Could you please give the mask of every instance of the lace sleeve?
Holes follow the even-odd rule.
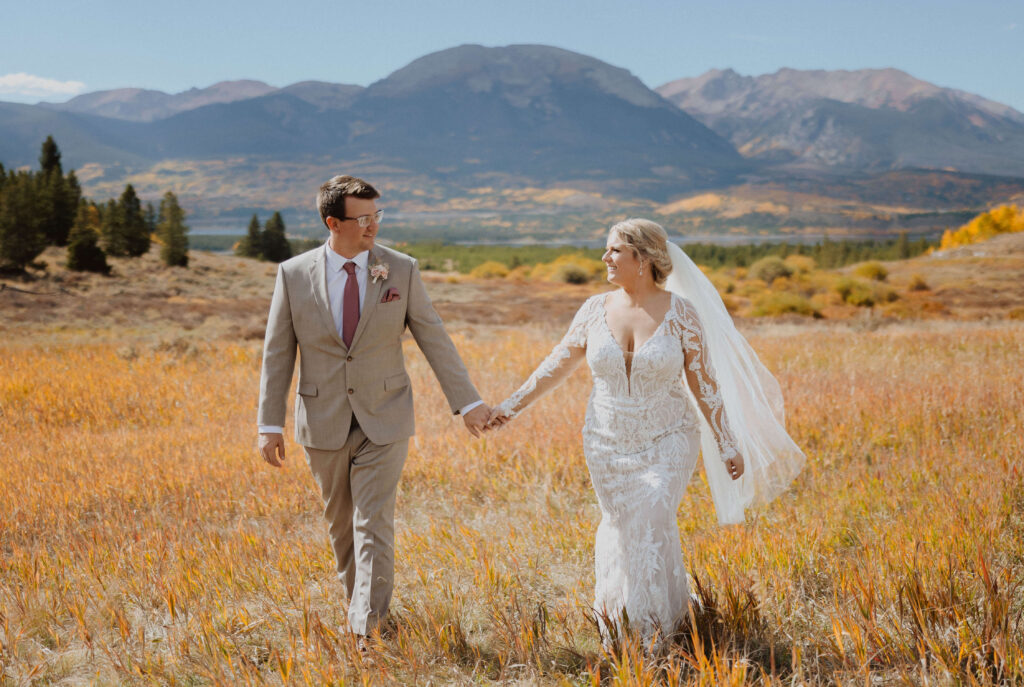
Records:
[[[585,356],[587,337],[594,311],[594,299],[590,298],[580,307],[564,337],[534,371],[522,386],[507,399],[495,408],[508,417],[514,417],[531,404],[563,381]]]
[[[737,443],[725,414],[723,402],[705,341],[703,326],[694,308],[684,298],[673,302],[674,313],[671,321],[681,342],[685,359],[684,372],[686,383],[692,392],[700,410],[707,421],[715,437],[723,462],[737,456]]]

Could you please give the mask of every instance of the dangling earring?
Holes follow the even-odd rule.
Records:
[[[642,277],[643,271],[643,264],[641,263],[638,269],[638,275],[641,275]]]

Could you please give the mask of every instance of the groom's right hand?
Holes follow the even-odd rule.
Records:
[[[285,447],[282,433],[261,433],[259,436],[258,445],[259,451],[264,460],[268,463],[276,467],[281,467],[285,458]]]

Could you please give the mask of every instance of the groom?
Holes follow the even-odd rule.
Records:
[[[407,327],[431,366],[454,413],[461,413],[469,432],[478,437],[491,411],[481,400],[426,293],[414,258],[374,244],[382,215],[375,202],[381,195],[367,182],[350,176],[336,176],[321,186],[317,199],[320,216],[330,233],[327,243],[279,265],[265,338],[259,402],[259,451],[266,462],[280,468],[285,457],[283,434],[287,397],[298,350],[300,363],[295,408],[295,439],[303,446],[312,474],[321,491],[338,573],[348,593],[350,630],[360,636],[370,634],[385,616],[392,596],[394,563],[394,513],[396,490],[414,426],[412,390],[404,364],[401,336]]]

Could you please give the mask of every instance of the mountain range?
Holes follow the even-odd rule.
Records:
[[[262,96],[278,89],[259,81],[243,80],[220,82],[203,89],[193,88],[177,94],[168,94],[160,91],[136,88],[124,88],[83,94],[63,103],[39,103],[40,106],[55,110],[135,121],[152,121],[165,118],[181,112],[212,104],[232,102]]]
[[[496,172],[538,179],[649,177],[690,188],[726,183],[749,166],[731,144],[651,90],[625,70],[579,54],[547,46],[511,46],[503,48],[464,46],[427,55],[366,88],[304,81],[278,90],[253,81],[223,83],[174,95],[131,89],[86,94],[63,104],[27,105],[0,104],[0,130],[6,134],[0,146],[0,159],[23,165],[33,159],[40,137],[53,132],[73,166],[88,162],[136,164],[141,160],[200,159],[250,155],[291,161],[310,156],[330,156],[337,160],[371,159],[396,169],[458,178]]]
[[[855,71],[802,71],[787,69],[757,77],[743,76],[730,69],[709,71],[701,76],[676,80],[656,88],[659,93],[730,141],[746,157],[772,163],[787,163],[808,167],[871,170],[909,168],[943,169],[983,174],[1024,175],[1024,114],[1006,106],[963,91],[938,87],[895,69],[867,69]]]
[[[465,45],[424,56],[367,87],[312,81],[277,88],[258,81],[232,81],[174,94],[135,88],[87,93],[63,103],[0,104],[0,161],[8,167],[34,165],[42,139],[52,134],[62,148],[66,167],[87,168],[86,190],[156,175],[168,184],[202,166],[205,200],[223,211],[251,202],[263,190],[280,198],[296,170],[351,169],[422,188],[434,183],[471,193],[480,188],[565,187],[622,198],[633,196],[665,202],[704,190],[764,182],[808,189],[864,186],[835,180],[885,175],[886,182],[921,187],[921,170],[941,175],[940,183],[992,186],[981,178],[1024,177],[1024,114],[979,96],[926,83],[898,70],[818,71],[783,70],[763,76],[744,76],[728,69],[674,81],[652,90],[626,70],[580,54],[548,46],[520,45],[493,48]],[[293,207],[307,207],[308,199],[296,187]],[[240,168],[252,174],[243,181],[237,178]]]

